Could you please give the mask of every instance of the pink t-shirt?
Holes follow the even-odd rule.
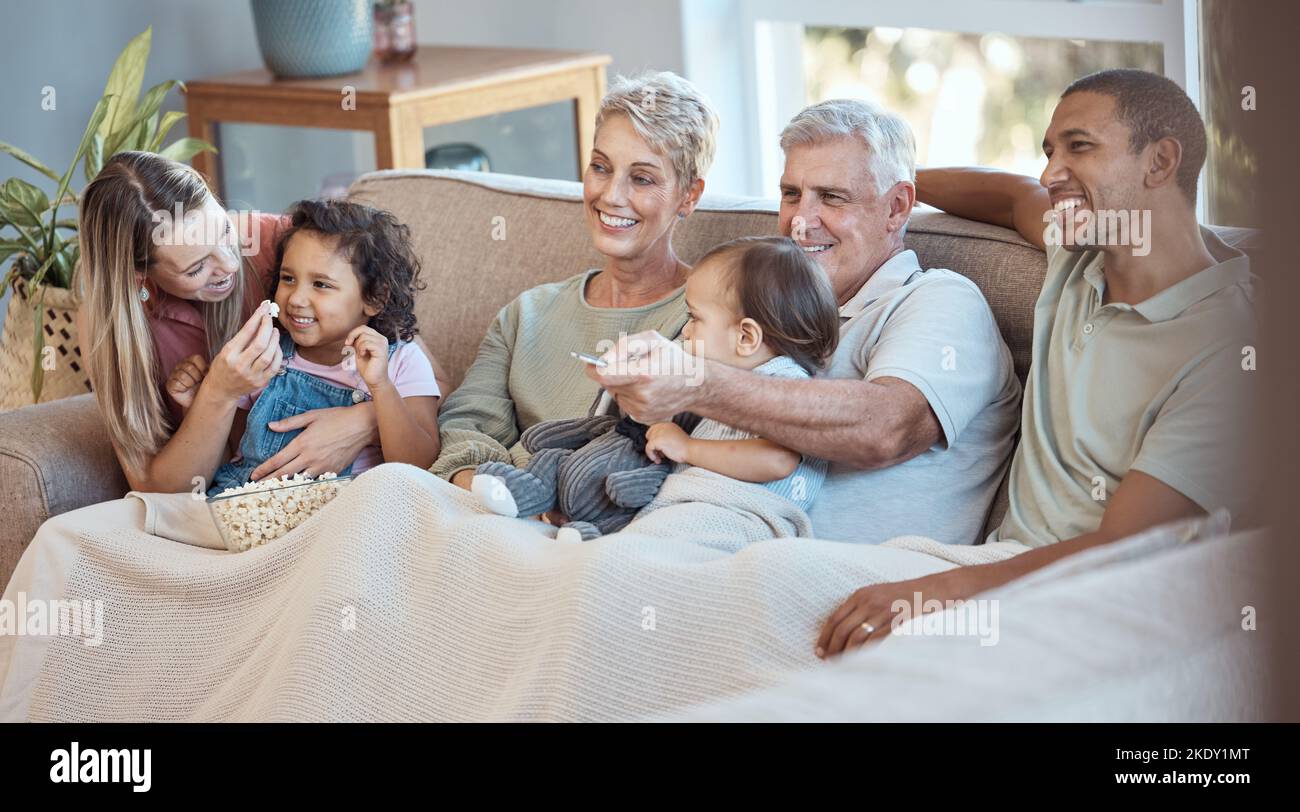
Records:
[[[389,360],[389,377],[398,393],[404,398],[422,396],[440,397],[440,391],[429,359],[414,343],[402,342],[397,345]],[[345,368],[343,363],[331,366],[320,365],[305,359],[296,351],[288,362],[288,368],[298,370],[322,379],[339,387],[357,389],[369,394],[369,388],[356,370]],[[382,448],[378,445],[365,447],[353,463],[351,474],[356,475],[383,462]],[[258,390],[240,399],[238,408],[249,410],[263,390]]]

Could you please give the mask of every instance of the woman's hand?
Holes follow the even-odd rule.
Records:
[[[345,340],[345,347],[352,350],[353,364],[369,388],[373,389],[380,386],[388,381],[388,340],[384,336],[368,326],[362,325],[351,331]]]
[[[222,400],[234,400],[264,387],[279,370],[283,360],[278,331],[274,328],[265,302],[259,307],[235,336],[223,346],[211,363],[201,389]]]
[[[254,480],[303,473],[314,477],[327,472],[340,472],[353,462],[365,447],[378,442],[376,410],[372,402],[348,407],[338,407],[314,410],[269,423],[271,431],[284,432],[300,429],[305,429],[280,451],[255,469],[250,476]]]
[[[665,457],[674,462],[686,462],[691,438],[677,423],[663,422],[650,426],[647,432],[646,439],[645,453],[654,463],[661,463]]]
[[[195,354],[179,362],[173,369],[165,385],[165,389],[169,395],[184,411],[188,411],[201,384],[206,374],[208,367],[207,361],[203,356]]]

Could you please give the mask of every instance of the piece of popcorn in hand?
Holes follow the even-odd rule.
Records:
[[[270,300],[265,300],[265,304],[267,305],[267,313],[273,318],[278,318],[280,311],[279,305],[275,302]]]

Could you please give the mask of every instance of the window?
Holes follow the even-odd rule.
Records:
[[[1134,67],[1162,73],[1181,85],[1200,105],[1200,11],[1198,0],[928,0],[924,4],[882,0],[800,0],[735,0],[729,5],[739,15],[746,98],[739,135],[723,133],[723,147],[749,160],[743,171],[728,166],[727,183],[745,172],[745,192],[773,196],[783,163],[776,136],[787,121],[806,104],[835,96],[868,97],[904,115],[915,130],[921,164],[979,163],[1037,176],[1044,163],[1039,144],[1060,92],[1075,78],[1105,67]],[[702,48],[719,44],[701,38]]]
[[[1158,72],[1162,69],[1162,46],[1158,43],[1132,43],[1009,36],[1001,33],[971,34],[924,29],[806,27],[803,46],[807,105],[833,98],[868,98],[906,118],[916,137],[918,163],[932,166],[983,165],[1037,177],[1045,165],[1040,143],[1061,92],[1076,78],[1105,68],[1128,67]]]
[[[1202,82],[1204,102],[1201,108],[1207,123],[1207,168],[1202,178],[1201,195],[1206,201],[1206,221],[1216,224],[1234,226],[1258,226],[1261,220],[1255,196],[1255,176],[1259,158],[1248,144],[1258,144],[1260,120],[1253,112],[1248,92],[1250,77],[1241,74],[1241,70],[1227,58],[1227,54],[1244,52],[1250,46],[1233,27],[1234,16],[1228,10],[1229,0],[1204,0],[1202,5],[1204,41],[1203,45]]]

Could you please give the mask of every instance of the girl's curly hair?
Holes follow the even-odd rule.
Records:
[[[367,303],[380,310],[367,324],[390,341],[409,341],[418,333],[414,308],[415,293],[426,286],[419,279],[420,263],[411,246],[409,228],[388,212],[360,204],[339,200],[302,200],[290,206],[291,225],[280,235],[276,250],[276,268],[269,296],[274,300],[279,282],[279,272],[289,240],[300,231],[310,231],[337,239],[336,248],[351,264],[361,283],[362,295]]]

